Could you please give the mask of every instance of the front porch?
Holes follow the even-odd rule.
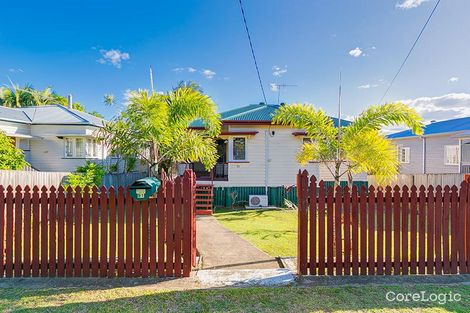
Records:
[[[188,168],[194,171],[196,176],[197,181],[228,181],[228,170],[227,153],[228,149],[227,146],[228,144],[226,139],[216,139],[218,158],[216,165],[210,170],[207,170],[201,162],[195,162],[187,164],[187,168]]]

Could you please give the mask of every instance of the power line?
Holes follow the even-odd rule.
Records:
[[[265,93],[261,78],[259,69],[252,42],[251,38],[246,19],[245,14],[243,7],[242,0],[239,0],[239,3],[244,22],[245,28],[249,42],[252,55],[257,74],[265,105],[267,103],[266,97]]]
[[[436,4],[432,10],[426,21],[418,35],[411,48],[400,66],[397,72],[393,78],[385,92],[381,98],[379,102],[379,105],[383,100],[391,88],[394,82],[400,73],[408,59],[415,47],[433,15],[437,8],[441,0],[438,0]]]

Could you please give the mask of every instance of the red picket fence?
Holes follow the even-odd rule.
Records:
[[[116,192],[113,187],[106,189],[105,187],[89,189],[55,187],[48,188],[28,187],[0,187],[0,277],[56,277],[108,277],[189,276],[195,260],[194,237],[194,180],[192,171],[186,171],[184,177],[179,177],[172,181],[163,181],[156,198],[152,198],[146,201],[136,201],[131,198],[128,190],[121,187]]]
[[[397,187],[375,188],[371,185],[368,190],[364,187],[359,190],[354,186],[351,190],[331,187],[326,189],[322,180],[318,185],[314,176],[309,178],[305,170],[297,175],[298,208],[298,273],[302,275],[375,275],[442,274],[470,273],[470,194],[467,182],[463,182],[460,187],[439,186],[419,187]]]

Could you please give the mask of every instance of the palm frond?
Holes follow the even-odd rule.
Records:
[[[316,141],[324,141],[322,140],[333,142],[337,135],[337,130],[334,126],[333,120],[329,116],[328,117],[322,109],[315,109],[313,105],[307,104],[293,104],[291,105],[285,105],[280,107],[273,118],[273,123],[283,125],[287,125],[299,129],[304,129],[309,137]]]
[[[344,154],[349,162],[349,165],[353,173],[365,172],[369,174],[375,175],[380,183],[388,183],[398,172],[398,161],[396,151],[396,147],[378,131],[374,130],[372,131],[364,132],[359,136],[351,137],[350,140],[343,142]]]
[[[402,125],[411,128],[412,132],[418,135],[423,133],[422,129],[424,125],[422,119],[414,109],[402,103],[398,102],[396,103],[390,103],[382,105],[378,105],[372,106],[367,109],[358,117],[345,129],[344,134],[345,136],[358,135],[359,133],[377,130],[387,126],[391,126]]]

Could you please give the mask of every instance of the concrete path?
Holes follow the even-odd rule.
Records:
[[[237,270],[242,269],[274,269],[279,268],[279,264],[276,259],[270,256],[239,236],[239,235],[222,226],[213,216],[197,216],[196,229],[197,239],[197,247],[202,259],[202,269],[206,270],[211,269]]]
[[[288,269],[282,268],[278,268],[276,269],[250,269],[228,270],[222,269],[202,270],[198,270],[195,276],[203,287],[217,287],[240,286],[238,287],[247,286],[276,286],[292,284],[295,280],[295,276],[293,272]]]

